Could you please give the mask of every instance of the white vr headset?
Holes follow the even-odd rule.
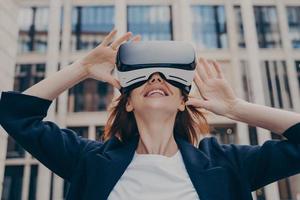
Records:
[[[121,45],[118,50],[116,62],[117,69],[116,70],[121,86],[121,93],[125,93],[145,83],[153,73],[157,72],[161,73],[166,81],[188,93],[190,92],[191,86],[193,79],[196,65],[195,60],[196,60],[195,51],[192,45],[186,42],[178,41],[148,41],[144,42],[128,42]]]

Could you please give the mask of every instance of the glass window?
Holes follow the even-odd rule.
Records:
[[[55,102],[55,112],[58,113],[59,107],[59,97],[58,97],[54,100]],[[61,63],[58,63],[57,71],[60,71],[61,69]]]
[[[296,49],[300,49],[300,6],[296,7],[287,7],[288,22],[289,28],[289,33],[290,39],[292,43],[292,47]]]
[[[1,200],[17,200],[21,199],[22,190],[23,172],[23,166],[6,166],[5,169],[4,178],[2,195]]]
[[[19,21],[19,37],[18,41],[19,45],[19,52],[22,53],[34,52],[45,53],[47,49],[48,26],[49,16],[49,9],[46,7],[31,7],[29,8],[22,8],[20,9],[18,21]]]
[[[59,50],[62,50],[62,40],[63,36],[64,22],[64,9],[65,8],[61,7],[60,23],[60,28],[59,33],[60,31],[59,36]]]
[[[91,49],[97,46],[104,38],[114,27],[114,6],[96,6],[82,7],[78,6],[73,8],[72,13],[72,36],[71,45],[72,51],[81,50],[86,50]]]
[[[96,129],[96,139],[97,141],[101,141],[101,137],[104,132],[104,126],[97,126]]]
[[[128,6],[127,11],[127,30],[132,32],[134,35],[139,33],[142,37],[142,40],[173,40],[172,23],[171,10],[171,6]]]
[[[16,65],[15,71],[14,86],[14,90],[22,92],[33,85],[40,81],[44,79],[45,75],[45,64],[41,63],[39,64],[20,64]],[[25,150],[17,143],[15,141],[12,137],[8,136],[7,153],[7,158],[17,158],[24,157],[25,153]]]
[[[249,137],[250,145],[256,145],[260,144],[258,142],[257,130],[257,127],[249,125],[248,126]],[[258,200],[266,200],[264,188],[263,187],[258,189],[255,192],[257,199]]]
[[[292,196],[292,190],[290,180],[289,178],[284,178],[286,179],[282,179],[278,181],[278,186],[280,195],[280,199],[293,199]],[[294,185],[296,185],[295,183]]]
[[[251,79],[249,75],[250,74],[249,69],[248,62],[242,59],[241,64],[242,79],[244,95],[244,99],[249,102],[253,102],[253,91],[251,87]]]
[[[50,192],[48,193],[50,193],[49,197],[50,195],[49,200],[53,200],[53,194],[54,190],[53,192],[54,188],[54,174],[55,173],[51,172],[50,185]]]
[[[295,62],[297,74],[298,80],[299,91],[300,89],[300,60],[296,61]]]
[[[259,188],[261,189],[258,189],[255,191],[256,195],[256,199],[259,200],[266,200],[265,193],[265,189],[263,188]]]
[[[272,61],[266,60],[261,63],[262,65],[262,74],[264,83],[266,99],[267,105],[270,106],[274,107],[287,109],[292,110],[293,108],[293,104],[291,95],[290,86],[288,80],[286,61],[278,61],[274,60]]]
[[[69,91],[68,108],[69,112],[93,111],[105,111],[112,100],[114,91],[113,86],[110,85],[110,84],[99,81],[92,79],[86,79],[73,87]]]
[[[242,20],[241,7],[239,6],[234,6],[235,18],[236,28],[238,31],[238,45],[240,48],[244,48],[246,47],[244,35],[244,29]]]
[[[32,165],[30,171],[30,177],[29,194],[29,200],[35,200],[36,198],[37,181],[38,167],[38,165]]]
[[[196,5],[198,6],[192,6],[192,25],[193,39],[199,49],[204,49],[228,48],[228,43],[225,12],[224,6],[202,6]]]
[[[7,147],[7,151],[6,158],[10,159],[11,158],[23,158],[25,155],[25,150],[16,142],[15,141],[11,136],[8,136]]]
[[[254,6],[254,10],[256,23],[257,34],[259,46],[261,48],[277,48],[281,47],[281,40],[279,27],[277,13],[275,6]]]
[[[217,138],[220,143],[227,144],[232,144],[237,142],[236,139],[236,129],[235,125],[231,124],[217,124],[212,126],[211,130],[212,128],[211,134],[212,134]]]
[[[20,64],[16,65],[15,71],[14,90],[16,91],[20,91],[22,92],[31,86],[44,79],[45,75],[45,65],[44,63],[40,63],[38,64]]]
[[[249,136],[249,140],[251,145],[258,145],[257,129],[255,126],[248,125]]]

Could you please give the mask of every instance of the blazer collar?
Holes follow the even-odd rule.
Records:
[[[202,151],[175,134],[174,135],[175,139],[182,156],[186,169],[190,177],[191,181],[197,192],[201,200],[209,200],[214,199],[223,200],[232,199],[228,186],[228,172],[222,167],[212,167],[209,159]],[[116,164],[115,167],[116,173],[111,177],[114,182],[111,187],[109,191],[107,191],[107,196],[111,191],[124,172],[131,161],[133,157],[139,141],[139,136],[136,136],[126,144],[121,143],[118,138],[114,137],[109,142],[108,146],[106,150],[103,154],[106,155],[107,159]],[[112,150],[108,150],[114,147],[119,146],[119,148],[113,148]],[[111,171],[111,168],[106,170]]]

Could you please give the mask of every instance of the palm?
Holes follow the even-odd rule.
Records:
[[[189,100],[191,104],[196,105],[194,106],[202,107],[206,109],[215,113],[216,114],[223,115],[229,111],[236,101],[237,99],[232,88],[230,86],[226,79],[225,79],[221,70],[217,63],[213,63],[215,68],[210,67],[210,66],[206,61],[202,59],[197,64],[197,68],[195,78],[195,82],[201,96],[204,99],[202,100],[196,98],[192,98]]]
[[[116,53],[112,48],[100,45],[91,51],[86,57],[87,60],[89,60],[89,64],[87,65],[86,66],[90,75],[90,77],[96,79],[104,81],[109,81],[109,76],[110,78],[111,73],[115,66],[115,63]]]
[[[85,56],[78,61],[81,62],[88,74],[88,77],[91,78],[109,83],[115,87],[120,88],[121,87],[119,81],[113,77],[112,72],[115,67],[115,63],[117,51],[120,45],[131,37],[131,32],[126,33],[115,41],[111,42],[112,38],[114,37],[117,31],[113,30],[105,37],[101,44],[92,50]],[[140,41],[140,35],[133,37],[132,41]]]

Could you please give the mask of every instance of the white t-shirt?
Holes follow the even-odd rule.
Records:
[[[135,152],[133,159],[109,195],[108,200],[172,200],[176,199],[185,200],[199,200],[199,197],[194,187],[186,170],[181,153],[179,150],[171,157],[169,157],[157,154],[138,154]]]

